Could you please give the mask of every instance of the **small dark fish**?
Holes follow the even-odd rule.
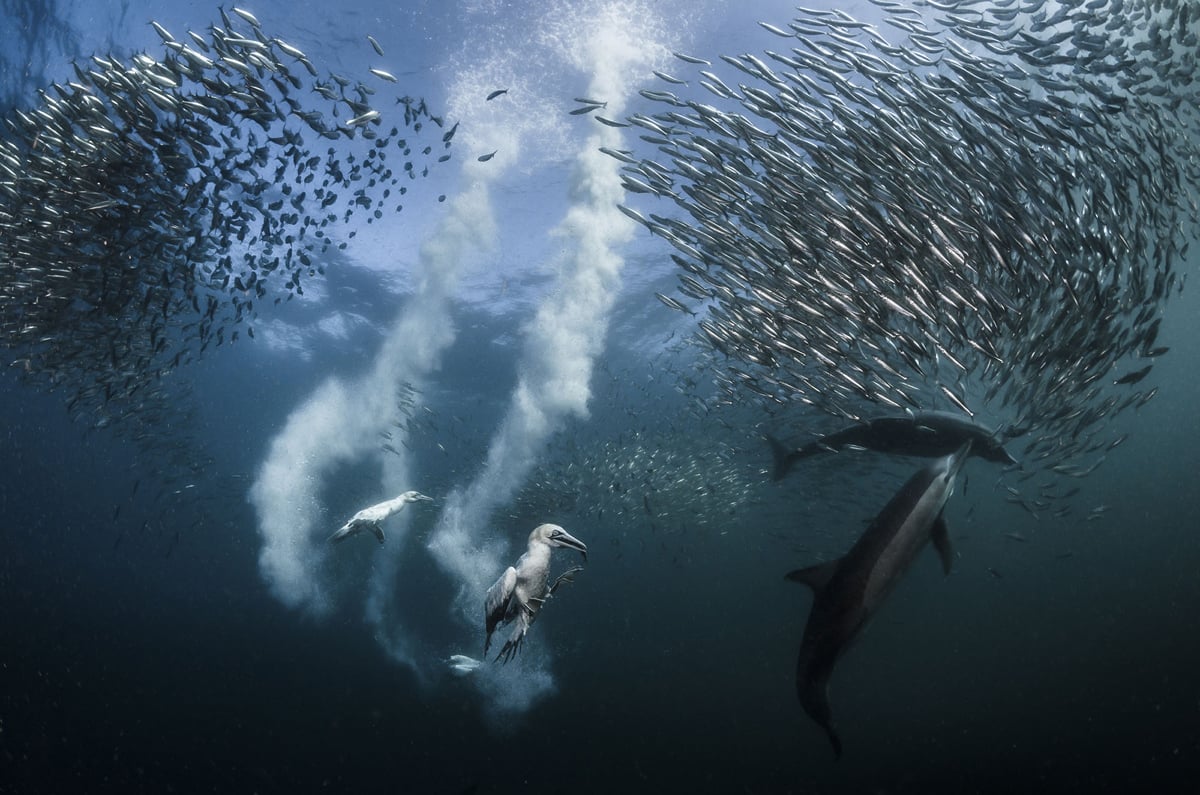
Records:
[[[371,35],[367,35],[367,39],[374,49],[378,55],[383,56],[384,52],[382,48],[375,38]]]
[[[622,128],[629,127],[629,124],[611,120],[601,116],[595,116],[594,118],[601,123],[614,128]]]
[[[1114,385],[1136,384],[1146,377],[1154,365],[1148,365],[1143,368],[1126,374],[1115,380]]]
[[[569,112],[569,115],[583,115],[594,111],[603,107],[599,105],[590,105],[588,106],[584,106],[574,109]]]
[[[477,158],[478,162],[486,162],[490,161],[494,157],[498,150],[494,150],[493,152],[481,155]]]
[[[497,89],[488,94],[485,101],[490,101],[498,97],[508,93],[508,89]]]

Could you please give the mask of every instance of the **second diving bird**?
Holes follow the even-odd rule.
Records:
[[[365,530],[371,531],[382,545],[385,539],[381,525],[383,521],[401,511],[407,503],[419,501],[430,501],[434,499],[416,491],[407,491],[392,499],[382,502],[359,511],[344,525],[331,536],[328,541],[338,543]]]
[[[558,546],[578,550],[586,562],[587,546],[556,524],[541,524],[529,534],[527,549],[514,566],[510,566],[488,590],[485,601],[485,619],[486,635],[484,653],[486,658],[493,633],[500,624],[512,624],[512,630],[496,658],[507,662],[518,653],[525,636],[546,601],[562,583],[571,582],[574,574],[583,569],[578,565],[561,574],[551,585],[549,578],[551,551]]]

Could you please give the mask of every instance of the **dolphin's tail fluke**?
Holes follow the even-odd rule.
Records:
[[[766,434],[765,438],[770,446],[773,458],[773,480],[778,481],[787,475],[797,457],[794,450],[788,447],[771,434]]]
[[[840,759],[842,752],[842,744],[839,737],[831,725],[826,725],[825,728],[832,745],[835,754],[835,758]]]
[[[800,702],[806,713],[820,726],[825,730],[833,748],[836,758],[840,758],[842,751],[842,743],[839,736],[833,726],[831,711],[828,698],[828,678],[809,678],[801,669],[798,673],[797,685]]]

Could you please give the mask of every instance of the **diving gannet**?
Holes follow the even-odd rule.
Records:
[[[364,530],[370,530],[377,538],[381,545],[384,541],[384,534],[380,523],[402,510],[407,503],[418,501],[430,501],[434,499],[415,491],[407,491],[393,499],[385,501],[359,511],[344,525],[328,539],[332,542],[339,542]]]
[[[929,457],[943,457],[951,454],[967,441],[972,443],[972,454],[990,461],[1003,464],[1017,464],[1016,459],[1005,450],[1000,439],[1001,433],[955,414],[937,411],[923,411],[900,416],[877,417],[821,437],[798,448],[790,449],[772,436],[767,436],[774,458],[774,480],[782,479],[797,461],[824,452],[835,452],[848,447],[857,447],[890,454]],[[1002,435],[1010,437],[1018,434],[1010,432]]]
[[[802,707],[826,732],[837,756],[841,756],[842,744],[833,727],[827,685],[836,662],[868,622],[926,544],[931,540],[948,575],[953,555],[942,511],[953,491],[956,478],[970,452],[970,440],[951,455],[936,460],[914,474],[880,512],[845,556],[836,560],[787,573],[787,579],[811,586],[814,597],[797,660],[796,685]]]
[[[546,600],[563,582],[571,582],[573,573],[581,571],[583,567],[573,567],[558,577],[553,584],[549,584],[550,558],[553,547],[567,547],[580,551],[586,562],[587,546],[555,524],[542,524],[533,530],[529,537],[527,550],[518,560],[515,566],[509,566],[487,593],[485,603],[485,617],[486,635],[484,653],[486,658],[493,632],[499,624],[513,623],[513,628],[496,658],[507,662],[518,652],[526,634]]]

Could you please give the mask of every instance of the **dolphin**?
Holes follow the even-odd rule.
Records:
[[[518,560],[515,566],[508,567],[488,590],[485,600],[485,658],[490,646],[492,635],[498,625],[512,623],[512,631],[495,659],[507,662],[518,653],[525,636],[546,601],[562,583],[573,581],[571,577],[583,567],[573,567],[558,577],[552,585],[549,581],[550,561],[552,548],[563,547],[579,551],[586,562],[587,546],[556,524],[541,524],[530,533],[527,550]]]
[[[1001,435],[1010,437],[1015,434],[1002,434],[956,414],[937,411],[925,411],[902,415],[873,418],[819,438],[798,448],[790,448],[772,436],[766,435],[774,457],[774,480],[782,479],[797,461],[824,452],[835,452],[845,448],[858,447],[891,454],[927,457],[941,457],[951,454],[965,442],[971,441],[973,454],[995,463],[1016,464],[1017,460],[1005,450],[1000,439]]]
[[[953,554],[941,511],[953,491],[956,478],[971,450],[972,441],[968,441],[952,454],[938,459],[915,473],[882,509],[851,549],[842,558],[787,573],[786,578],[812,587],[814,598],[797,659],[796,681],[799,700],[806,713],[826,731],[837,756],[841,756],[842,744],[833,726],[827,686],[835,664],[872,617],[928,541],[932,540],[947,575],[951,569]]]

